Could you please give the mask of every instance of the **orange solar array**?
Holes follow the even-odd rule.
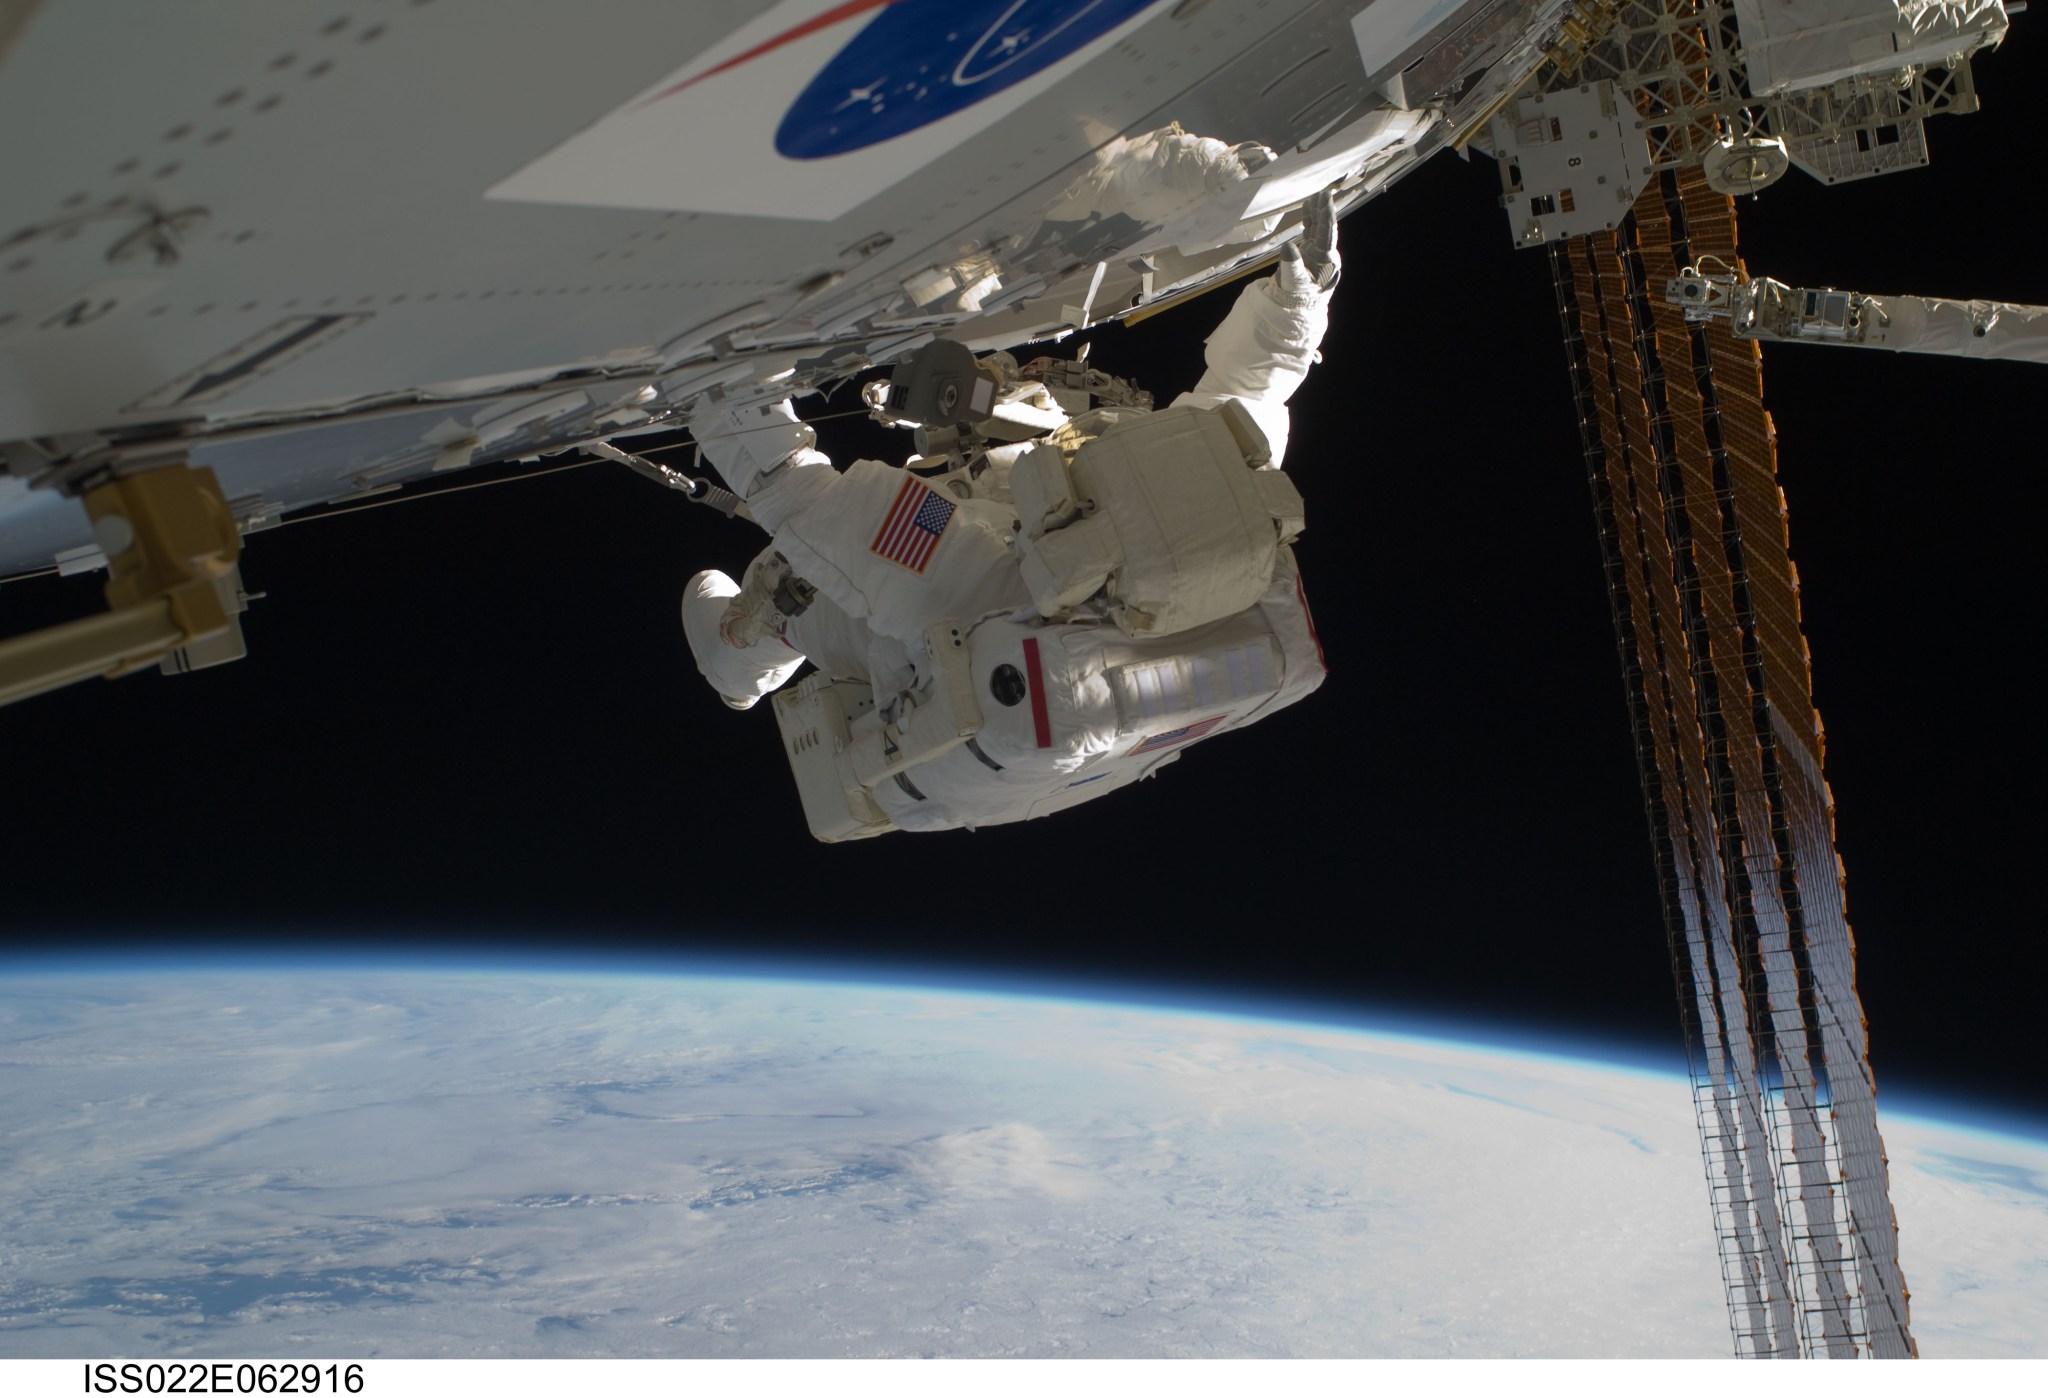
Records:
[[[1707,252],[1735,261],[1734,205],[1691,170],[1660,174],[1617,230],[1555,246],[1553,264],[1662,893],[1737,1353],[1747,1355],[1907,1356],[1913,1353],[1854,968],[1804,641],[1757,345],[1732,339],[1725,326],[1690,325],[1662,293],[1681,266]]]

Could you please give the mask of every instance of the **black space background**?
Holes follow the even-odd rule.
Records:
[[[15,947],[63,955],[140,947],[177,956],[218,947],[434,947],[480,962],[517,950],[830,957],[881,973],[992,973],[1469,1019],[1678,1052],[1671,980],[1546,259],[1510,250],[1491,166],[1441,158],[1344,224],[1347,270],[1323,364],[1296,399],[1289,466],[1311,505],[1299,556],[1333,673],[1316,697],[1242,735],[1200,746],[1155,781],[1045,823],[821,848],[808,839],[767,709],[729,714],[695,676],[674,615],[681,582],[702,565],[738,572],[762,539],[610,465],[262,533],[248,543],[248,661],[191,677],[91,684],[0,712],[0,782],[11,827],[0,860],[0,928]],[[2048,1113],[2039,1063],[2039,734],[2041,369],[1791,346],[1766,350],[1766,403],[1773,408],[1879,1083]],[[1985,112],[1931,124],[1932,169],[1828,190],[1795,171],[1739,215],[1751,268],[1791,282],[2048,303],[2048,262],[2016,199],[2040,174],[2029,101],[2047,68],[2030,15],[1978,70]],[[1167,396],[1192,382],[1227,292],[1140,327],[1096,332],[1095,361]],[[42,579],[0,590],[0,633],[94,610],[97,581]],[[856,422],[823,425],[834,457],[902,456],[908,439]]]

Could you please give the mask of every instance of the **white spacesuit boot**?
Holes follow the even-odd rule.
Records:
[[[876,634],[863,620],[850,616],[827,597],[813,595],[800,612],[765,619],[744,600],[760,576],[778,579],[771,591],[787,587],[788,564],[771,547],[750,564],[745,587],[716,569],[699,572],[686,584],[681,605],[683,628],[698,670],[729,707],[744,711],[789,680],[807,660],[834,677],[872,682],[885,696],[912,686],[917,676],[908,648],[895,638]]]
[[[733,600],[741,594],[741,586],[723,572],[707,570],[692,577],[684,590],[681,607],[682,624],[699,672],[730,708],[747,710],[793,675],[806,658],[777,631],[761,630],[747,644],[730,644],[721,633]]]

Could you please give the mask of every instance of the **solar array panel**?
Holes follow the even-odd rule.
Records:
[[[1822,756],[1769,415],[1763,410],[1759,350],[1717,326],[1691,325],[1660,294],[1666,280],[1704,253],[1736,261],[1734,206],[1692,169],[1661,172],[1617,229],[1552,246],[1553,267],[1654,848],[1735,1348],[1741,1356],[1909,1357],[1914,1354],[1882,1146]]]

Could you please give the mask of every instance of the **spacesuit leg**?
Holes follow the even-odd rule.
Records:
[[[692,576],[684,591],[681,607],[682,625],[699,672],[730,708],[745,710],[786,681],[804,662],[806,657],[780,635],[767,635],[744,647],[731,646],[722,638],[720,622],[741,585],[720,571],[708,570]]]
[[[732,644],[735,628],[726,624],[732,601],[744,586],[717,570],[694,575],[685,589],[682,604],[682,623],[698,670],[729,707],[745,710],[789,680],[807,660],[835,678],[866,681],[881,695],[891,695],[913,683],[914,673],[907,648],[894,638],[877,635],[862,619],[850,616],[828,597],[819,596],[779,631],[760,635],[743,645]],[[775,553],[770,548],[748,569],[748,577]]]
[[[733,405],[701,398],[693,408],[689,426],[698,444],[732,491],[746,501],[755,520],[772,533],[792,514],[824,498],[837,478],[828,457],[815,450],[816,431],[798,418],[790,401]]]
[[[851,617],[866,620],[873,632],[916,646],[930,623],[946,617],[970,620],[994,610],[1030,604],[1008,550],[1013,512],[1007,504],[958,498],[904,471],[875,461],[858,461],[842,474],[813,446],[815,433],[797,418],[789,401],[732,407],[701,399],[693,411],[692,428],[705,454],[765,528],[797,574]],[[762,691],[734,676],[735,688],[717,687],[730,698],[746,700]]]

